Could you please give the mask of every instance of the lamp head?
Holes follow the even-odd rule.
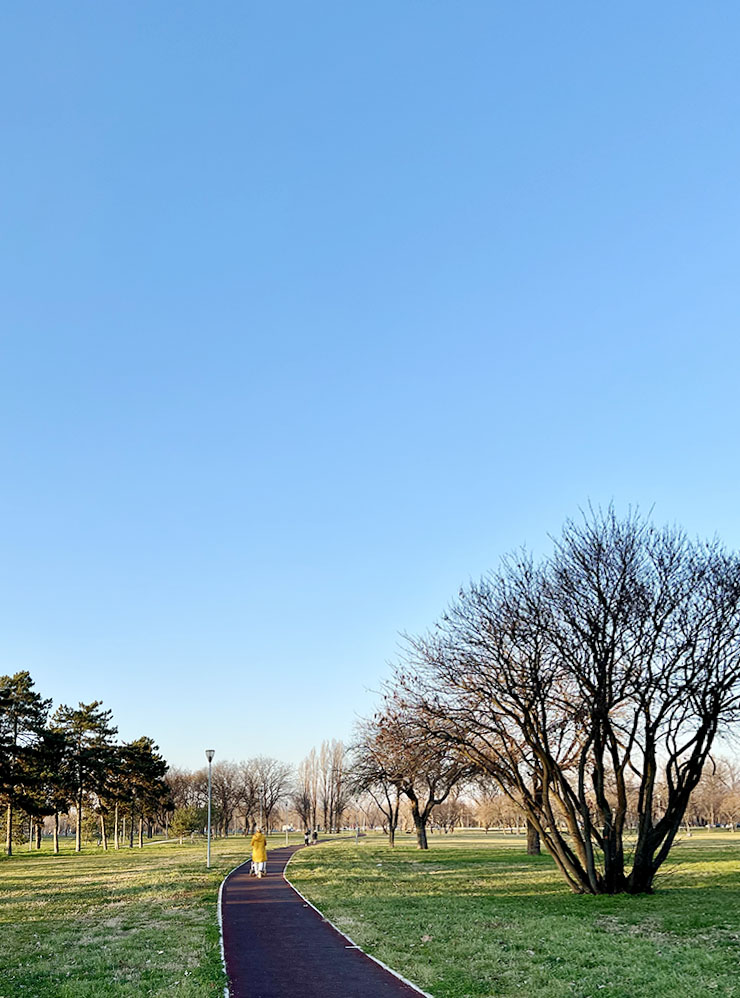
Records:
[[[212,749],[206,749],[205,752],[206,758],[210,764],[216,752]]]

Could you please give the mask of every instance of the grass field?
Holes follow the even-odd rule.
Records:
[[[547,856],[527,858],[522,838],[474,833],[432,837],[430,852],[420,854],[406,837],[393,852],[378,838],[333,842],[297,853],[288,872],[294,884],[359,944],[439,998],[477,998],[529,994],[530,998],[666,998],[740,995],[740,836],[698,834],[678,845],[653,897],[582,898],[568,893]],[[204,844],[146,843],[144,850],[103,851],[90,847],[78,857],[69,850],[55,858],[46,842],[42,853],[24,852],[0,861],[0,998],[135,998],[176,995],[186,998],[222,998],[224,985],[215,900],[222,877],[246,858],[247,844],[242,837],[214,842],[212,869],[206,871]],[[284,844],[284,836],[274,836],[272,848]]]
[[[0,998],[135,998],[176,995],[186,998],[222,998],[225,980],[222,968],[216,902],[219,885],[225,874],[247,857],[247,842],[241,837],[214,842],[211,871],[205,869],[205,844],[147,843],[143,850],[131,849],[104,852],[91,846],[77,856],[65,842],[61,856],[52,856],[48,842],[40,853],[20,851],[13,857],[0,859],[0,916],[2,939],[0,950]]]
[[[725,832],[714,834],[698,833],[677,845],[652,897],[596,897],[571,895],[548,856],[527,857],[522,838],[474,833],[432,837],[430,851],[420,854],[405,837],[394,851],[373,839],[331,844],[297,853],[287,872],[293,884],[358,944],[438,998],[477,998],[528,994],[540,998],[658,998],[740,996],[740,836]]]

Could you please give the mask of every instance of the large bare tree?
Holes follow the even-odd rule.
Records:
[[[605,512],[588,511],[579,522],[568,521],[552,555],[538,565],[526,554],[505,561],[501,571],[465,588],[431,634],[410,641],[407,659],[398,676],[400,695],[422,720],[428,731],[495,778],[505,793],[519,803],[574,891],[591,893],[648,892],[669,852],[718,731],[740,715],[740,559],[716,543],[692,543],[677,528],[658,529],[635,512],[620,520],[611,508]],[[636,835],[630,867],[624,852],[625,824],[631,805],[636,809]]]

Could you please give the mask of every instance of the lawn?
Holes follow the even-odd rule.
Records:
[[[47,841],[40,853],[20,850],[13,857],[0,859],[0,917],[3,943],[0,949],[0,998],[101,998],[137,998],[172,995],[182,998],[222,998],[225,981],[221,959],[216,904],[219,885],[225,874],[247,857],[247,842],[241,837],[214,842],[211,871],[205,868],[205,844],[147,842],[144,848],[105,852],[92,846],[75,856],[71,843],[64,843],[62,855],[54,856]]]
[[[522,838],[474,833],[432,837],[430,851],[421,853],[404,836],[394,851],[376,839],[331,843],[296,854],[287,873],[292,882],[355,942],[438,998],[490,998],[526,994],[540,998],[670,998],[678,996],[740,996],[740,833],[696,833],[678,844],[651,897],[595,897],[570,894],[548,856],[527,857]]]
[[[498,998],[529,993],[530,998],[654,998],[740,996],[740,833],[697,834],[679,844],[654,896],[598,898],[570,895],[547,856],[527,858],[521,837],[473,833],[432,837],[430,851],[421,854],[405,836],[393,852],[378,838],[331,842],[297,853],[289,869],[289,879],[355,941],[438,998]],[[0,949],[0,998],[137,998],[172,995],[188,998],[222,998],[224,985],[216,910],[217,889],[225,874],[247,857],[247,844],[242,837],[214,842],[212,869],[207,871],[204,844],[146,843],[143,850],[102,851],[90,846],[78,857],[67,844],[56,858],[46,842],[41,853],[20,851],[12,859],[0,858],[0,915],[3,943]],[[284,844],[284,836],[273,836],[272,848]]]

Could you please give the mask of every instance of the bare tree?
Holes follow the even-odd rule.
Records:
[[[221,834],[228,836],[231,827],[236,813],[243,800],[243,781],[240,767],[235,763],[228,761],[219,761],[212,766],[212,799],[217,809]]]
[[[740,768],[738,764],[725,758],[710,758],[705,765],[700,779],[690,799],[690,815],[695,824],[713,826],[719,821],[722,799],[734,789],[740,789]]]
[[[444,802],[435,806],[431,816],[431,828],[441,828],[445,834],[454,832],[455,828],[463,826],[470,821],[472,814],[469,801],[460,787],[455,787]]]
[[[647,893],[669,852],[718,731],[740,715],[740,560],[716,543],[692,543],[676,528],[657,529],[634,513],[621,522],[611,510],[584,515],[582,523],[568,522],[552,556],[538,566],[526,555],[506,560],[500,572],[464,589],[432,635],[410,641],[407,660],[399,675],[400,694],[422,720],[428,734],[466,756],[498,781],[504,793],[519,803],[574,891],[593,893]],[[626,866],[623,838],[633,785],[636,789],[636,841],[630,870]]]
[[[317,824],[318,799],[319,789],[318,762],[316,752],[313,747],[309,754],[300,763],[297,770],[296,783],[292,799],[293,806],[306,831],[315,828]]]
[[[339,830],[343,813],[351,797],[346,771],[346,749],[341,741],[334,739],[322,743],[318,757],[318,803],[323,815],[323,827],[326,831]]]
[[[242,761],[239,765],[240,780],[238,784],[240,788],[238,810],[242,816],[245,835],[256,823],[260,807],[260,796],[258,788],[258,777],[250,762]]]
[[[169,787],[173,810],[202,806],[202,786],[198,775],[182,768],[172,767],[165,776],[165,781]],[[205,770],[201,771],[205,774]]]
[[[398,784],[394,779],[396,769],[388,756],[387,747],[376,722],[363,721],[358,725],[357,738],[352,750],[351,779],[352,790],[357,794],[367,794],[383,817],[383,824],[387,833],[389,845],[393,848],[399,819],[400,793]]]
[[[261,756],[249,761],[248,766],[254,779],[258,804],[261,814],[261,820],[264,824],[266,829],[270,829],[270,819],[273,811],[280,802],[288,798],[291,787],[292,767],[273,758]]]
[[[386,781],[408,799],[417,839],[417,848],[428,849],[427,825],[434,807],[444,802],[454,787],[472,774],[473,767],[439,739],[430,739],[414,713],[401,709],[396,698],[391,694],[387,699],[386,710],[375,718],[375,736],[373,750],[377,765],[382,766]]]
[[[740,790],[730,790],[723,798],[720,804],[720,814],[731,830],[734,832],[740,819]]]
[[[355,797],[355,806],[357,814],[362,816],[361,823],[364,827],[373,829],[380,828],[384,834],[389,834],[389,819],[387,815],[379,806],[373,796],[367,793],[358,793]]]

